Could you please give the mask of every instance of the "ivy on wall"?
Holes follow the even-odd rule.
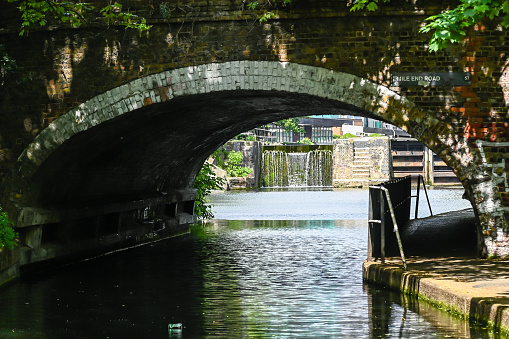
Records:
[[[500,19],[500,25],[504,28],[509,28],[509,0],[459,0],[459,3],[454,4],[448,9],[439,14],[431,16],[426,19],[427,24],[420,29],[420,33],[432,33],[429,44],[429,50],[435,52],[442,49],[453,43],[457,43],[466,38],[469,29],[486,19]],[[263,23],[270,19],[276,18],[278,8],[287,7],[298,0],[261,0],[259,1],[252,1],[247,4],[247,8],[252,10],[263,9],[263,11],[258,20]],[[354,0],[351,6],[351,11],[357,11],[362,10],[375,11],[379,9],[379,4],[391,2],[388,0]]]
[[[44,1],[30,0],[2,0],[4,1],[15,4],[19,10],[22,21],[20,27],[20,35],[27,35],[31,30],[51,24],[55,23],[72,27],[79,27],[84,23],[88,22],[87,16],[96,8],[88,3],[76,1],[60,1],[48,0]],[[152,26],[146,24],[146,19],[129,12],[122,9],[122,4],[115,2],[111,2],[99,10],[100,14],[106,19],[108,24],[114,24],[123,26],[127,28],[133,28],[138,30],[140,35],[144,32],[148,34],[148,32]]]
[[[12,227],[12,223],[7,216],[6,212],[2,211],[2,209],[0,206],[0,252],[6,248],[9,249],[13,249],[17,245],[18,239],[18,235]]]

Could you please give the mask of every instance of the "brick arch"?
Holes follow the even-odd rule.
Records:
[[[271,90],[294,93],[305,94],[342,102],[358,110],[368,112],[378,119],[388,121],[404,129],[433,148],[440,151],[442,142],[436,133],[432,133],[438,138],[430,138],[427,131],[442,126],[440,121],[421,110],[412,103],[386,87],[351,74],[298,64],[266,61],[237,61],[231,62],[206,64],[176,69],[144,77],[110,90],[87,101],[58,118],[42,131],[20,156],[19,162],[28,173],[33,173],[40,164],[60,145],[72,136],[128,112],[156,103],[167,101],[178,97],[224,91],[247,90],[266,91]]]
[[[153,105],[181,98],[235,91],[279,92],[320,98],[341,103],[357,115],[365,115],[392,123],[406,130],[441,155],[450,166],[456,169],[460,177],[463,175],[461,163],[469,159],[469,147],[465,148],[462,140],[451,134],[445,124],[388,88],[351,74],[298,64],[266,61],[233,61],[235,62],[213,63],[181,68],[150,75],[130,82],[99,95],[85,102],[58,118],[42,131],[19,157],[16,177],[9,180],[7,189],[8,199],[15,204],[3,204],[11,207],[9,211],[18,221],[18,226],[24,226],[20,219],[20,209],[32,203],[25,193],[31,183],[31,179],[48,157],[70,138],[127,113],[149,108]],[[196,164],[191,171],[197,171],[202,164],[195,160]],[[461,155],[456,154],[456,149],[463,149]]]

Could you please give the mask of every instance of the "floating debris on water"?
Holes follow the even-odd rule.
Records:
[[[180,335],[182,331],[182,327],[183,329],[182,323],[175,323],[173,324],[169,324],[168,327],[168,332],[171,337],[174,334]]]

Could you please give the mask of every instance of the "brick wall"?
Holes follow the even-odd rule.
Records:
[[[243,4],[229,1],[189,2],[184,6],[168,1],[175,9],[170,20],[163,20],[158,10],[159,2],[129,1],[126,6],[147,15],[154,26],[148,37],[113,27],[106,31],[98,20],[88,28],[73,30],[58,29],[50,31],[33,32],[29,37],[17,37],[17,27],[12,22],[13,11],[3,11],[0,27],[0,42],[23,69],[6,82],[0,118],[0,134],[3,138],[2,151],[15,159],[34,137],[39,132],[57,117],[93,96],[142,76],[189,65],[236,60],[265,60],[294,62],[347,72],[389,86],[390,71],[432,70],[436,71],[463,70],[464,65],[459,48],[436,55],[429,55],[424,47],[428,38],[419,34],[417,22],[424,20],[424,15],[413,13],[411,8],[403,2],[383,9],[389,16],[384,17],[376,13],[351,13],[345,3],[312,1],[297,5],[280,13],[284,19],[260,25],[255,19],[256,14],[241,8]],[[430,108],[443,113],[446,99],[451,107],[462,106],[464,99],[459,93],[452,93],[448,97],[441,94],[443,89],[402,89],[401,93],[424,109]],[[421,9],[425,13],[432,13],[438,9],[437,4]],[[0,173],[5,173],[7,162],[1,162]],[[2,4],[2,10],[12,5]]]
[[[497,22],[486,22],[471,31],[465,41],[436,54],[429,54],[426,48],[429,36],[417,33],[426,16],[436,13],[446,4],[437,0],[415,5],[396,1],[373,13],[351,13],[346,2],[313,1],[295,2],[294,6],[279,13],[279,19],[260,25],[240,1],[187,2],[185,8],[170,0],[174,10],[169,20],[162,18],[158,10],[159,2],[129,1],[128,6],[146,16],[154,27],[147,37],[112,26],[107,30],[103,19],[93,20],[78,30],[58,27],[32,32],[30,36],[21,38],[17,34],[17,21],[11,4],[0,4],[0,41],[20,67],[17,72],[4,77],[0,102],[0,179],[13,172],[8,182],[25,181],[34,173],[15,161],[28,146],[49,124],[86,101],[122,85],[138,87],[136,79],[190,66],[237,61],[279,61],[314,67],[340,74],[349,74],[363,80],[355,84],[356,91],[349,91],[335,82],[329,84],[327,99],[350,103],[343,107],[345,112],[382,119],[403,127],[437,153],[457,174],[460,179],[472,192],[488,242],[504,233],[508,224],[507,184],[502,180],[509,171],[505,165],[506,145],[509,135],[507,112],[508,84],[506,67],[509,51],[507,31],[497,29]],[[389,88],[391,72],[468,71],[473,73],[472,85],[454,88],[444,87],[391,87],[394,95],[382,87],[373,87],[369,82]],[[246,129],[265,121],[299,114],[270,112],[269,108],[250,124],[245,124]],[[180,78],[177,82],[170,80],[174,92],[189,93],[192,83]],[[233,127],[217,126],[225,135],[213,140],[216,147],[234,132]],[[491,142],[487,156],[483,157],[476,141]],[[273,86],[262,90],[286,91],[276,79]],[[4,193],[2,202],[15,196],[24,193],[19,191]],[[321,75],[316,81],[347,81]],[[298,83],[303,88],[313,88],[305,82],[312,81],[311,77]],[[192,158],[197,163],[204,160],[205,155],[194,154]],[[143,97],[143,105],[151,104],[153,97]],[[273,77],[270,66],[265,72],[267,77]],[[316,109],[325,107],[328,101],[322,101]],[[54,145],[46,144],[42,149],[51,149]],[[199,166],[194,164],[190,170],[194,172]],[[71,136],[60,132],[59,137]]]

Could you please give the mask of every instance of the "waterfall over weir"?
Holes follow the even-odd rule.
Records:
[[[310,146],[273,146],[272,149],[266,149],[262,151],[261,168],[262,181],[261,185],[265,187],[303,187],[332,186],[332,172],[333,166],[332,149],[321,149],[327,146],[315,146],[315,150],[309,150]]]

